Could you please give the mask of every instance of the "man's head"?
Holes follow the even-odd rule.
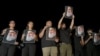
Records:
[[[13,20],[12,19],[9,23],[9,27],[10,27],[14,28],[15,26],[15,21]]]
[[[73,13],[73,8],[71,6],[67,6],[67,12],[69,13]]]
[[[66,29],[66,23],[62,23],[61,25],[61,29]]]
[[[47,22],[46,20],[46,26],[51,27],[52,25],[52,21],[48,20]]]
[[[87,31],[88,35],[92,35],[93,34],[93,30],[92,29],[88,29]]]

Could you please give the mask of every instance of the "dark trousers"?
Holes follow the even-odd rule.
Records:
[[[89,46],[86,50],[87,56],[94,56],[94,50],[95,49],[91,48],[91,45],[89,49]]]
[[[15,48],[15,45],[8,44],[2,43],[1,46],[0,50],[1,48],[1,56],[14,56],[16,46]]]
[[[0,56],[1,56],[1,44],[0,46]]]
[[[94,51],[94,56],[100,56],[100,45],[96,45],[98,46],[95,46]]]
[[[78,50],[79,49],[75,49],[75,56],[85,56],[82,54],[84,54],[82,49]]]
[[[36,49],[36,45],[34,44],[25,44],[24,48],[22,50],[22,56],[35,56]]]

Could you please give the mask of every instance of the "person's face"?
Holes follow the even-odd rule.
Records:
[[[91,30],[89,30],[87,31],[88,35],[90,35],[94,32]]]
[[[79,31],[82,31],[82,29],[83,28],[79,27]]]
[[[51,21],[47,21],[46,24],[46,26],[51,27],[52,26],[52,22]]]
[[[33,28],[33,22],[29,22],[28,25],[29,28]]]
[[[72,8],[69,6],[68,5],[67,11],[68,13],[72,13]]]
[[[84,30],[83,26],[79,26],[78,29],[78,31],[83,32]]]
[[[15,21],[10,21],[9,26],[14,28],[15,26]]]
[[[64,22],[61,26],[62,29],[65,29],[66,28],[66,24]]]

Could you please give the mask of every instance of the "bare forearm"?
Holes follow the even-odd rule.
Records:
[[[89,41],[91,39],[89,38],[88,38],[85,42],[86,45]]]
[[[59,21],[58,24],[58,29],[60,29],[61,25],[62,22],[65,16],[65,13],[63,13],[63,15]]]
[[[38,41],[38,38],[36,34],[35,37],[35,41]]]
[[[25,39],[22,37],[21,40],[22,41]]]
[[[43,37],[45,30],[44,28],[40,33],[39,36],[41,39]]]
[[[74,17],[73,17],[70,25],[70,29],[72,29],[74,25]]]
[[[84,39],[82,38],[81,40],[84,46]]]
[[[82,35],[81,40],[81,45],[84,46],[84,39]]]
[[[21,38],[21,41],[25,40],[24,39],[24,33]]]
[[[62,21],[63,21],[64,16],[63,15],[58,23],[58,29],[60,29]]]

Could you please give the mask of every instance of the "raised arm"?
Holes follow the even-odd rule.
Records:
[[[39,34],[39,37],[42,38],[44,34],[47,27],[46,25]]]
[[[92,40],[93,36],[90,36],[85,42],[84,44],[87,44],[90,40],[91,38]]]
[[[84,36],[81,36],[81,41],[80,42],[83,47],[84,45]]]
[[[58,29],[60,29],[61,28],[61,24],[65,16],[65,12],[64,12],[62,17],[61,18],[58,23]]]
[[[70,29],[72,29],[74,25],[74,20],[75,16],[73,14],[70,26]]]

